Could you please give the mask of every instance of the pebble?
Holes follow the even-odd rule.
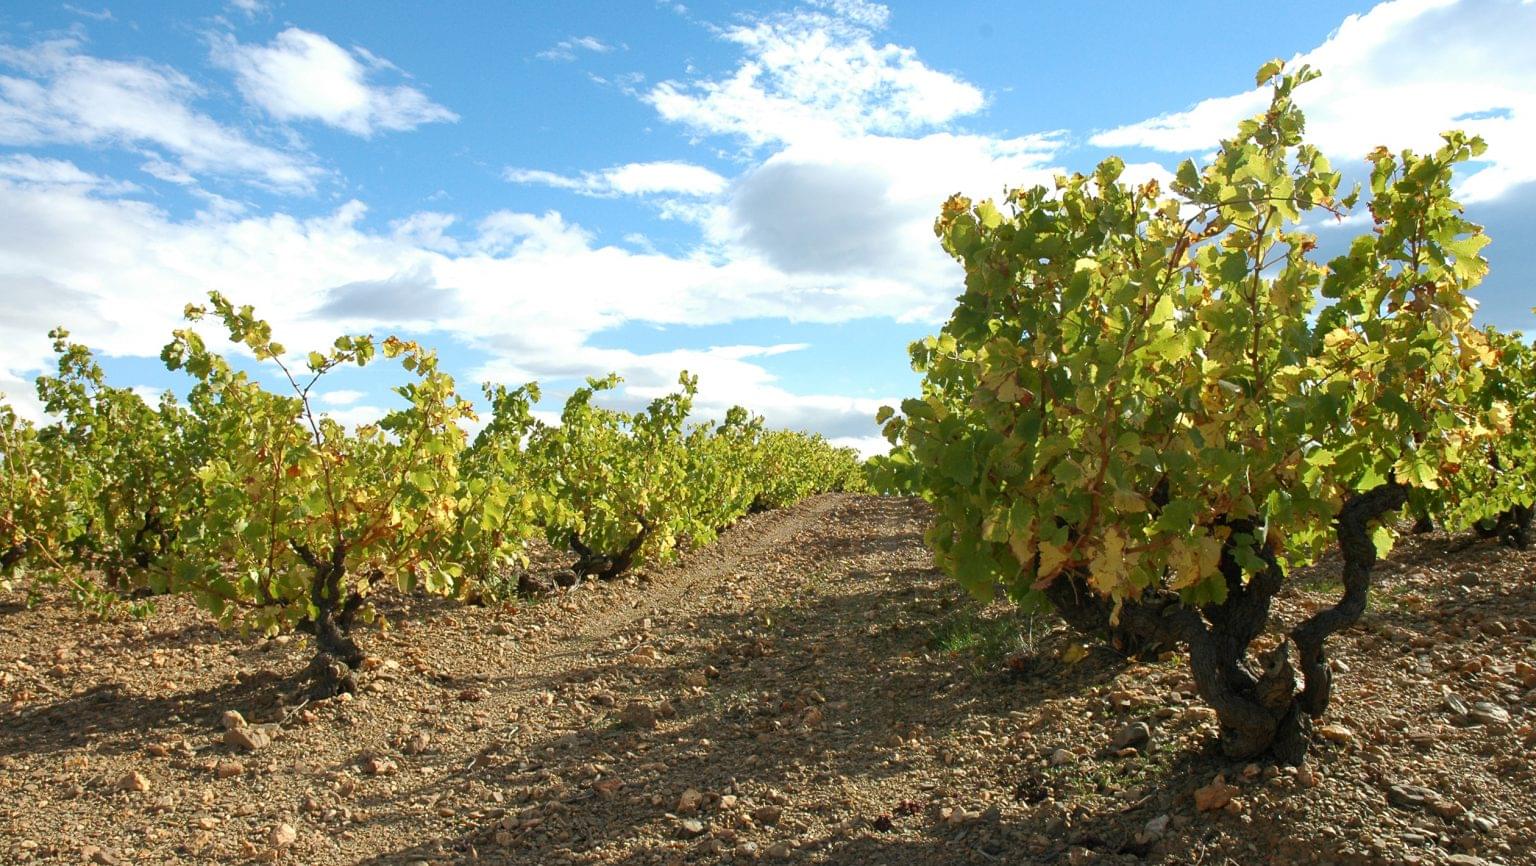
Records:
[[[701,821],[697,819],[687,819],[679,822],[678,829],[680,835],[685,838],[695,838],[704,834],[708,827]]]
[[[113,852],[95,845],[84,845],[81,850],[80,860],[102,866],[119,866],[123,861]]]
[[[236,727],[226,731],[223,740],[225,745],[249,751],[255,751],[267,747],[271,742],[270,736],[260,729],[247,727]]]
[[[642,647],[627,655],[627,661],[632,664],[641,665],[655,664],[662,660],[662,655],[659,650],[654,647]]]
[[[1536,688],[1536,665],[1521,661],[1516,663],[1514,667],[1514,675],[1521,685],[1527,688]]]
[[[1354,738],[1354,731],[1346,726],[1337,724],[1326,724],[1317,728],[1317,733],[1328,741],[1341,744],[1350,743]]]
[[[1118,750],[1139,746],[1148,742],[1151,735],[1151,731],[1146,723],[1138,721],[1126,725],[1117,731],[1112,740],[1113,747]]]
[[[1147,844],[1157,841],[1165,835],[1171,820],[1170,815],[1164,814],[1147,821],[1138,837],[1138,841],[1143,844]]]
[[[1489,725],[1506,725],[1510,723],[1512,717],[1508,711],[1494,704],[1487,702],[1476,702],[1471,707],[1467,715],[1478,723]]]
[[[147,777],[135,770],[122,776],[117,782],[116,787],[120,790],[134,792],[148,792],[152,785]]]
[[[636,701],[632,701],[626,705],[620,713],[620,722],[635,728],[650,729],[655,728],[657,724],[657,712],[646,704]]]
[[[218,779],[228,779],[242,774],[245,769],[243,764],[238,761],[220,761],[215,768],[215,773]]]
[[[1427,809],[1443,818],[1449,819],[1457,817],[1464,811],[1460,804],[1427,787],[1405,784],[1394,784],[1388,788],[1387,799],[1390,804],[1405,809]]]
[[[1072,763],[1076,761],[1077,756],[1068,750],[1059,748],[1052,752],[1049,759],[1050,765],[1056,767],[1064,766]]]
[[[1214,811],[1226,807],[1232,800],[1238,789],[1226,783],[1225,775],[1218,775],[1210,784],[1198,789],[1194,793],[1195,804],[1198,811]]]
[[[1460,698],[1453,694],[1446,692],[1443,697],[1445,708],[1452,714],[1456,716],[1465,716],[1468,712],[1468,707]]]
[[[1201,706],[1190,706],[1182,714],[1182,720],[1186,722],[1197,723],[1217,721],[1217,713],[1213,708]]]
[[[702,804],[704,798],[702,793],[694,788],[689,788],[680,796],[677,804],[676,811],[683,814],[689,814],[698,810]]]

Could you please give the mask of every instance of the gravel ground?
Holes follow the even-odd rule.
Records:
[[[581,585],[522,605],[475,607],[425,599],[389,599],[386,630],[363,635],[373,658],[361,693],[349,700],[296,704],[291,679],[309,660],[304,640],[225,636],[184,599],[167,599],[147,622],[94,623],[61,603],[30,610],[0,595],[0,863],[494,863],[649,864],[745,862],[850,864],[1135,863],[1536,864],[1536,556],[1433,534],[1405,540],[1383,566],[1381,587],[1361,625],[1335,638],[1336,698],[1313,756],[1300,771],[1225,762],[1214,749],[1214,715],[1197,701],[1181,656],[1141,665],[1098,647],[1087,653],[1053,620],[971,601],[934,570],[921,542],[926,506],[902,499],[832,495],[748,519],[676,565],[620,582]],[[1276,607],[1291,622],[1336,593],[1336,561],[1302,574]]]

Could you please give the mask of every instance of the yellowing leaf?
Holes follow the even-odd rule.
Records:
[[[1256,73],[1255,81],[1257,86],[1263,86],[1268,80],[1282,71],[1285,65],[1283,60],[1276,58],[1268,61],[1261,65]]]
[[[1071,643],[1061,654],[1061,660],[1068,665],[1075,665],[1088,657],[1090,651],[1083,643]]]
[[[1042,542],[1038,547],[1040,561],[1037,578],[1041,581],[1047,581],[1057,575],[1061,570],[1067,559],[1065,546],[1046,542]]]
[[[1033,534],[1033,524],[1032,522],[1025,532],[1011,534],[1008,539],[1009,546],[1015,557],[1021,565],[1031,562],[1035,554],[1035,544]]]
[[[1222,545],[1220,541],[1209,536],[1201,536],[1192,540],[1176,539],[1170,543],[1168,562],[1173,574],[1169,587],[1176,590],[1187,588],[1216,573],[1219,567]]]
[[[1123,586],[1128,572],[1128,566],[1125,555],[1126,537],[1124,531],[1117,526],[1111,526],[1104,534],[1103,545],[1090,562],[1090,579],[1095,588],[1105,595],[1110,595]]]
[[[1493,404],[1488,411],[1489,426],[1500,435],[1510,433],[1513,415],[1512,411],[1507,403],[1500,401]]]
[[[1332,350],[1336,350],[1345,347],[1354,343],[1356,339],[1355,335],[1346,329],[1340,328],[1335,328],[1327,333],[1324,338],[1324,344],[1327,349]]]
[[[1395,539],[1390,530],[1382,526],[1377,526],[1372,531],[1372,540],[1378,556],[1384,558],[1388,556],[1393,548]]]

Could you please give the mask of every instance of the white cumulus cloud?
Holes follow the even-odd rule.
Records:
[[[753,146],[864,134],[904,134],[930,129],[981,109],[986,104],[983,91],[966,81],[923,64],[913,48],[878,42],[875,33],[888,19],[886,8],[874,3],[841,1],[820,3],[827,11],[800,10],[724,30],[724,38],[738,45],[744,56],[734,72],[724,78],[661,82],[644,97],[667,120],[684,124],[701,133],[739,136]]]
[[[337,389],[319,394],[317,399],[323,405],[336,407],[349,406],[356,403],[367,395],[362,391],[346,389]]]
[[[1322,45],[1291,58],[1290,65],[1306,63],[1324,72],[1322,78],[1299,89],[1297,99],[1308,115],[1308,137],[1329,154],[1358,160],[1375,147],[1433,149],[1441,131],[1458,127],[1483,136],[1490,146],[1481,163],[1463,181],[1459,195],[1467,202],[1496,198],[1514,186],[1536,179],[1536,3],[1513,0],[1396,0],[1347,18]],[[1185,111],[1162,115],[1094,135],[1090,143],[1103,147],[1137,146],[1172,152],[1199,152],[1231,134],[1239,120],[1262,111],[1269,98],[1264,90],[1254,89],[1205,100]]]
[[[767,358],[804,348],[796,343],[648,353],[592,346],[593,336],[631,321],[667,325],[713,325],[756,316],[819,322],[933,310],[932,289],[888,276],[794,274],[751,256],[723,260],[700,251],[671,255],[606,246],[556,212],[537,214],[498,211],[468,225],[455,247],[436,240],[447,215],[422,213],[382,232],[363,227],[364,206],[353,201],[324,216],[301,220],[282,213],[256,216],[225,208],[182,220],[134,199],[100,197],[79,184],[45,188],[0,177],[0,280],[8,299],[7,317],[0,318],[0,387],[26,404],[30,372],[49,364],[48,328],[64,323],[80,341],[111,355],[153,357],[180,320],[182,306],[215,285],[235,301],[254,303],[284,343],[299,352],[328,346],[338,333],[408,328],[430,344],[466,346],[488,359],[466,381],[483,374],[508,381],[568,382],[614,369],[629,378],[625,399],[638,401],[670,388],[680,368],[701,375],[701,412],[714,413],[741,402],[779,425],[802,426],[837,435],[870,435],[877,398],[790,393],[760,363]],[[327,411],[351,424],[369,419],[368,400],[335,393],[320,398]]]

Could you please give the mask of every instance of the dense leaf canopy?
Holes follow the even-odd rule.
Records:
[[[1316,74],[1305,67],[1285,75],[1276,62],[1260,72],[1274,87],[1269,110],[1243,124],[1203,168],[1186,161],[1165,190],[1156,179],[1127,186],[1120,159],[1107,160],[1092,174],[1059,178],[1055,187],[1011,190],[1001,205],[952,197],[936,224],[946,250],[965,266],[966,288],[942,333],[913,346],[913,365],[925,375],[921,396],[882,416],[896,452],[882,464],[886,479],[923,492],[939,511],[929,538],[942,564],[979,593],[1000,581],[1022,596],[1066,572],[1084,572],[1094,590],[1119,604],[1157,586],[1179,590],[1190,603],[1219,601],[1228,589],[1218,567],[1225,552],[1251,573],[1263,569],[1266,549],[1290,566],[1312,561],[1322,552],[1344,499],[1390,480],[1432,489],[1465,464],[1482,462],[1491,437],[1510,428],[1510,409],[1502,399],[1476,399],[1498,348],[1473,326],[1470,293],[1488,268],[1478,253],[1488,240],[1450,197],[1454,167],[1482,152],[1481,140],[1450,132],[1434,154],[1371,152],[1368,209],[1354,213],[1359,191],[1340,194],[1341,174],[1303,137],[1304,119],[1292,92]],[[1367,228],[1331,263],[1316,262],[1314,225],[1327,220]]]

